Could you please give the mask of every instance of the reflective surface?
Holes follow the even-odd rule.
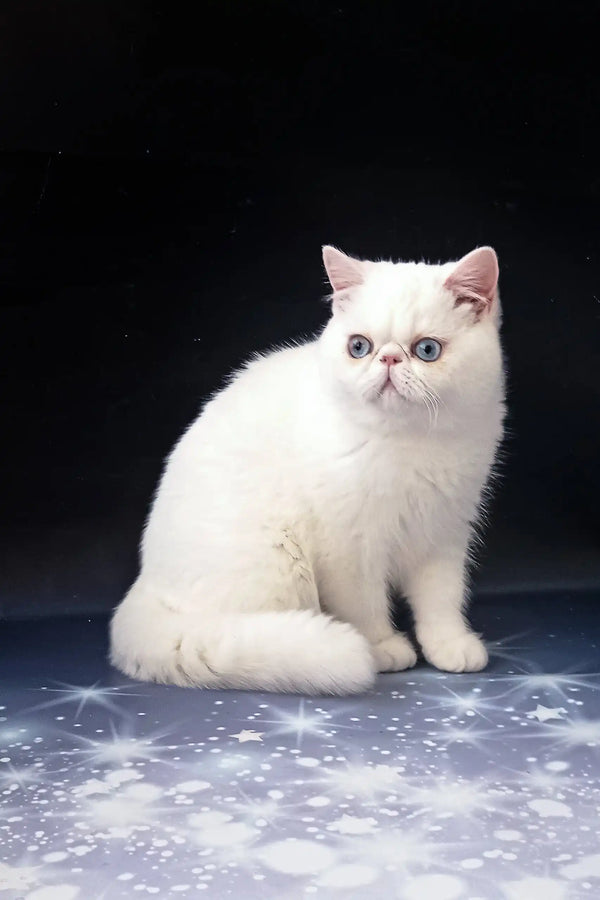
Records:
[[[105,619],[8,623],[1,667],[0,775],[2,791],[0,890],[5,898],[108,900],[150,894],[162,897],[338,897],[448,900],[459,898],[568,900],[593,896],[600,879],[599,836],[600,675],[596,597],[559,595],[490,601],[473,615],[489,639],[492,661],[486,673],[450,676],[421,665],[411,672],[380,677],[375,692],[349,699],[309,698],[237,692],[205,692],[124,681],[105,664]]]

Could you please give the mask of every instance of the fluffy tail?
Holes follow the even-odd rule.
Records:
[[[374,683],[375,665],[366,639],[351,626],[310,610],[290,610],[279,612],[243,612],[205,617],[170,610],[156,603],[139,603],[131,593],[117,609],[111,624],[111,662],[131,678],[189,686],[248,689],[317,694],[345,694],[362,692]]]

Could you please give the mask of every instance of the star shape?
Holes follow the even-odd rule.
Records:
[[[229,735],[229,736],[237,739],[239,743],[243,743],[251,741],[262,742],[262,735],[265,733],[259,733],[253,730],[247,730],[245,729],[236,734]]]
[[[563,708],[550,708],[543,706],[545,705],[538,704],[535,710],[527,713],[528,718],[535,718],[540,722],[544,722],[548,720],[558,720],[562,719],[562,715],[568,712]]]

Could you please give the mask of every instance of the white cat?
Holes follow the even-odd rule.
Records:
[[[486,648],[465,622],[465,566],[481,500],[502,434],[504,382],[499,333],[498,263],[491,247],[476,249],[458,262],[441,265],[360,261],[326,246],[322,254],[332,288],[333,315],[317,340],[258,356],[209,402],[175,448],[168,461],[143,538],[140,576],[114,614],[111,627],[111,661],[130,677],[186,685],[336,693],[360,692],[372,685],[377,671],[396,671],[415,665],[417,656],[408,638],[390,625],[388,591],[396,588],[408,598],[423,654],[434,666],[454,672],[480,670],[487,662]]]

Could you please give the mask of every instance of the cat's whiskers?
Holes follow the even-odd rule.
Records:
[[[430,428],[437,426],[439,410],[440,405],[442,401],[437,393],[432,389],[426,386],[424,382],[420,379],[417,380],[421,391],[421,398],[428,410],[429,418],[429,426]]]
[[[434,427],[437,427],[438,422],[439,410],[439,399],[432,393],[432,400],[434,408]]]
[[[429,422],[429,429],[433,428],[433,424],[435,413],[435,408],[432,400],[428,393],[424,392],[422,396],[423,401],[426,407],[428,412]]]

